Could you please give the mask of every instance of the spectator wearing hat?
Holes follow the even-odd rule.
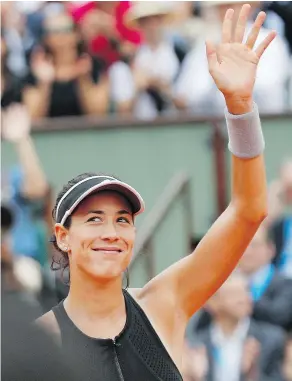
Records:
[[[153,119],[159,115],[168,112],[172,109],[172,100],[171,95],[173,82],[179,70],[179,62],[172,43],[165,37],[165,27],[172,14],[175,10],[175,5],[168,2],[144,2],[134,2],[127,15],[128,23],[136,25],[141,29],[144,38],[144,42],[138,50],[134,59],[132,67],[133,79],[133,100],[135,93],[134,114],[140,118]]]

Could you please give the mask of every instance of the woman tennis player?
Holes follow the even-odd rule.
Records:
[[[173,265],[153,279],[141,289],[122,290],[122,277],[131,260],[135,241],[135,217],[144,210],[143,199],[135,189],[115,178],[90,174],[83,174],[70,181],[58,196],[54,210],[56,244],[70,268],[70,290],[67,298],[52,310],[39,319],[39,323],[47,327],[57,334],[64,349],[76,367],[82,370],[82,380],[123,381],[181,380],[180,365],[185,330],[188,320],[222,284],[233,270],[267,213],[265,166],[263,157],[264,143],[257,106],[251,98],[256,75],[257,65],[262,55],[276,35],[274,31],[253,50],[260,29],[265,19],[265,13],[259,13],[246,42],[242,42],[250,6],[243,5],[235,29],[233,29],[233,9],[228,9],[222,27],[222,43],[215,48],[209,41],[206,48],[210,73],[225,98],[227,108],[225,113],[229,137],[229,149],[232,154],[232,198],[228,207],[210,229],[194,252]]]

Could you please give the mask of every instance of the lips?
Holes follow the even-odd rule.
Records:
[[[100,247],[92,249],[97,252],[100,252],[108,254],[119,254],[123,251],[120,248],[116,247]]]

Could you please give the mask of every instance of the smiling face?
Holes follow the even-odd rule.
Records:
[[[103,191],[94,194],[86,198],[75,211],[72,216],[72,223],[68,230],[57,224],[55,230],[58,243],[61,248],[64,243],[69,247],[68,255],[69,255],[71,279],[72,280],[76,271],[81,271],[97,279],[106,281],[121,276],[128,266],[131,260],[135,237],[135,229],[132,211],[129,203],[123,196],[116,192],[112,191]]]

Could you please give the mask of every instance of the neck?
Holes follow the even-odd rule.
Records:
[[[240,321],[236,319],[231,319],[230,317],[226,317],[220,316],[222,317],[217,317],[216,322],[216,323],[220,328],[225,336],[228,337],[232,335],[238,326],[238,325],[240,322]]]
[[[77,59],[77,50],[75,49],[70,48],[66,49],[67,48],[63,49],[64,50],[54,52],[54,62],[57,67],[71,64],[75,63]]]
[[[117,314],[125,308],[124,301],[124,297],[122,291],[122,281],[121,277],[110,280],[106,282],[97,280],[80,271],[71,272],[70,290],[67,298],[65,302],[66,308],[68,311],[75,315],[77,314],[80,318],[90,318],[90,320],[95,320],[99,318],[108,317],[108,318]]]

